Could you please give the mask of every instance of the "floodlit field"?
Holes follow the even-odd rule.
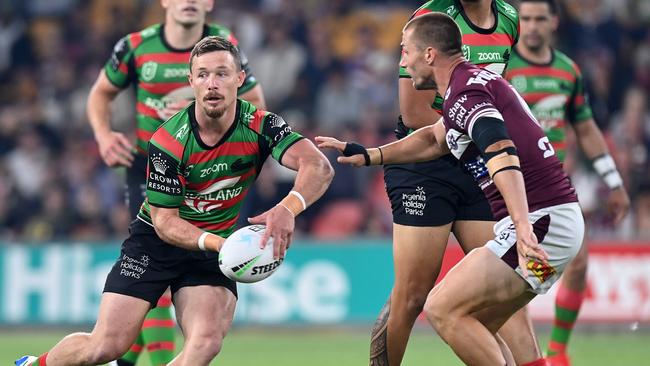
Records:
[[[327,330],[323,331],[274,329],[256,330],[233,330],[226,340],[222,354],[212,365],[254,366],[263,365],[304,366],[326,366],[367,365],[368,335],[359,330]],[[607,333],[583,331],[575,335],[572,346],[573,352],[574,366],[650,365],[650,332],[625,332]],[[37,354],[44,351],[66,333],[59,331],[11,331],[3,330],[0,335],[0,365],[13,365],[13,360],[23,354]],[[437,337],[424,331],[417,330],[412,337],[403,365],[462,365],[444,343]],[[146,356],[139,365],[150,366]],[[544,344],[548,335],[543,334],[540,341]]]

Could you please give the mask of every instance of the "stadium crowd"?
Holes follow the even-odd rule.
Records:
[[[98,240],[124,235],[130,218],[123,202],[124,169],[108,169],[102,162],[85,113],[86,98],[97,73],[109,57],[113,45],[121,37],[165,18],[158,0],[8,0],[0,5],[0,208],[0,239],[5,240],[37,241],[50,240]],[[331,134],[371,146],[394,139],[393,130],[397,116],[397,66],[401,28],[420,1],[342,0],[219,0],[209,19],[232,28],[265,92],[268,109],[281,115],[296,129],[310,138],[320,134]],[[557,47],[576,60],[584,72],[596,121],[602,127],[632,199],[632,211],[620,228],[613,228],[602,205],[608,190],[581,157],[573,153],[568,161],[587,220],[591,239],[650,239],[650,2],[642,0],[564,0]],[[385,237],[391,233],[391,214],[380,169],[354,169],[336,164],[336,177],[325,197],[303,215],[297,224],[300,231],[323,239],[365,234]],[[292,173],[276,164],[266,167],[242,212],[242,218],[265,210],[286,194],[293,180]],[[123,93],[115,104],[114,126],[131,133],[135,125],[132,93]]]

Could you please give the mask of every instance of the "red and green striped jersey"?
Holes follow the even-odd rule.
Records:
[[[164,24],[156,24],[141,31],[129,34],[117,42],[110,58],[104,66],[105,73],[110,82],[119,88],[125,88],[131,84],[135,87],[137,100],[136,109],[136,134],[137,140],[136,145],[137,151],[144,154],[147,150],[147,143],[154,132],[164,121],[160,113],[167,104],[185,99],[190,100],[194,99],[194,94],[188,83],[187,76],[189,72],[189,59],[192,48],[186,49],[176,49],[169,45],[164,36]],[[225,37],[237,46],[237,41],[230,30],[220,25],[214,24],[208,24],[204,26],[203,37],[211,35]],[[246,80],[238,92],[239,96],[252,88],[258,83],[249,69],[246,57],[242,54],[242,67],[246,72]]]
[[[410,19],[431,12],[442,12],[452,17],[459,27],[462,35],[462,48],[464,56],[469,62],[502,75],[510,58],[511,50],[518,40],[519,30],[518,12],[514,8],[503,0],[492,0],[492,12],[495,17],[495,22],[491,29],[479,28],[472,23],[465,13],[459,0],[431,0],[416,10]],[[443,98],[438,94],[432,107],[441,115]],[[411,78],[404,67],[400,67],[400,78]]]
[[[137,217],[151,225],[150,206],[170,208],[178,208],[180,217],[202,229],[224,237],[232,233],[244,198],[259,173],[264,162],[269,155],[281,163],[283,155],[293,144],[302,139],[301,135],[293,131],[280,116],[263,110],[257,110],[252,104],[238,99],[236,116],[232,125],[216,145],[208,147],[200,138],[194,103],[172,117],[155,132],[149,142],[148,155],[146,198]]]
[[[592,113],[585,90],[581,73],[574,61],[560,51],[552,50],[552,60],[546,64],[537,64],[525,59],[515,50],[512,56],[506,72],[506,78],[520,94],[529,106],[532,112],[543,128],[558,157],[563,161],[566,154],[566,131],[567,123],[575,124],[592,118]]]

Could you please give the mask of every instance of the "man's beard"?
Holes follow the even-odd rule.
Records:
[[[537,53],[541,51],[544,47],[544,43],[542,39],[538,36],[536,41],[528,41],[528,37],[523,37],[522,41],[523,41],[524,46],[534,53]]]
[[[204,113],[209,117],[213,119],[216,119],[222,117],[225,113],[229,106],[230,105],[219,108],[209,108],[204,106],[203,109],[204,109]]]
[[[426,77],[419,79],[422,81],[415,83],[414,81],[414,88],[417,90],[437,90],[438,88],[436,83],[433,77]]]

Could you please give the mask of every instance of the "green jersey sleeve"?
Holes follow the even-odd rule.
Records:
[[[180,207],[184,199],[186,181],[181,171],[181,164],[180,159],[172,152],[176,148],[172,146],[164,147],[166,139],[162,138],[156,139],[158,134],[154,134],[148,145],[148,156],[147,177],[146,196],[150,205],[158,207],[169,208],[173,208]],[[167,132],[162,127],[159,131]]]
[[[116,43],[109,59],[104,66],[105,73],[109,81],[117,87],[120,88],[126,88],[134,78],[134,68],[132,67],[133,57],[133,52],[129,40],[129,36],[125,36]]]
[[[588,97],[585,89],[583,77],[577,65],[573,64],[576,75],[574,89],[569,101],[567,118],[570,123],[574,124],[585,121],[592,118],[592,111],[590,107]]]
[[[290,126],[286,123],[282,117],[273,113],[267,112],[260,127],[261,129],[260,133],[263,138],[265,144],[267,144],[266,148],[270,151],[273,158],[281,164],[284,153],[295,143],[304,137],[298,133],[293,131]]]

